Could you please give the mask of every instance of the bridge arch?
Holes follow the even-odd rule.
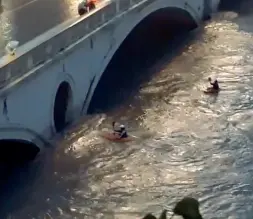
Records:
[[[87,104],[85,111],[89,112],[92,107],[94,97],[96,88],[101,80],[103,74],[108,68],[108,67],[117,53],[124,45],[129,38],[134,38],[134,34],[137,32],[140,34],[145,33],[150,29],[150,33],[155,35],[158,31],[166,32],[167,34],[171,31],[190,31],[198,26],[198,20],[197,16],[201,16],[203,15],[196,10],[186,2],[181,0],[175,1],[159,0],[155,1],[148,6],[145,5],[141,10],[133,11],[126,14],[126,18],[117,25],[117,20],[113,31],[113,35],[110,49],[107,54],[104,58],[103,63],[100,68],[96,76]],[[131,59],[131,57],[126,57],[126,61],[127,60]],[[143,39],[147,36],[143,34]],[[202,8],[199,5],[198,9]]]
[[[53,117],[53,126],[56,132],[61,132],[69,123],[72,119],[72,115],[73,99],[73,94],[72,87],[68,80],[63,80],[59,85],[57,88],[56,94],[55,94],[52,113]]]
[[[40,136],[31,130],[27,128],[24,128],[17,124],[10,124],[7,126],[1,126],[0,129],[0,144],[1,148],[0,159],[0,164],[7,163],[11,162],[12,164],[23,163],[35,159],[39,152],[43,150],[43,149],[48,143]]]
[[[0,139],[0,144],[2,148],[2,150],[0,154],[0,165],[9,163],[10,164],[20,164],[28,162],[34,160],[37,155],[40,151],[40,149],[33,143],[32,142],[20,139]]]

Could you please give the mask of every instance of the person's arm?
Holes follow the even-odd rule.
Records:
[[[127,134],[126,133],[125,129],[122,133],[121,132],[120,138],[123,138],[123,135]]]
[[[120,136],[120,138],[122,138],[125,132],[126,131],[123,131]]]
[[[115,129],[115,121],[113,121],[112,124],[112,128],[114,132],[115,132],[119,131]]]

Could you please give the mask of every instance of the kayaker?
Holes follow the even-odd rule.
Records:
[[[122,124],[119,126],[119,129],[115,129],[115,122],[113,122],[113,129],[115,133],[117,133],[120,137],[121,138],[127,138],[128,136],[125,126]]]
[[[216,91],[217,91],[221,88],[219,88],[219,84],[216,78],[213,83],[211,77],[209,77],[208,80],[212,86],[212,89]]]
[[[78,12],[80,16],[88,12],[89,9],[88,4],[88,0],[82,0],[78,5]]]

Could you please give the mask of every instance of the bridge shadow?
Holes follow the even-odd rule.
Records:
[[[240,15],[244,15],[253,12],[253,7],[252,9],[253,3],[251,0],[221,0],[219,6],[219,11],[233,11],[240,14]]]
[[[100,161],[95,161],[95,157],[103,158],[116,156],[121,157],[125,155],[123,152],[125,148],[116,148],[110,152],[103,146],[94,150],[91,150],[83,156],[76,158],[69,147],[75,141],[77,137],[70,140],[58,142],[54,148],[50,148],[44,154],[40,154],[37,159],[32,162],[15,168],[12,172],[6,179],[4,185],[2,182],[0,189],[0,218],[53,218],[60,215],[59,209],[66,215],[73,217],[82,218],[85,216],[90,216],[87,218],[97,218],[96,214],[102,213],[109,215],[114,212],[107,212],[105,206],[108,201],[106,197],[102,197],[96,198],[96,201],[105,205],[96,206],[89,212],[81,213],[71,211],[72,201],[81,199],[81,203],[91,202],[89,195],[88,182],[86,179],[85,174],[90,166],[96,166]],[[124,197],[128,195],[119,191],[115,188],[112,192],[109,188],[108,193],[116,194],[120,194]],[[107,173],[102,172],[96,176],[103,178]],[[124,198],[118,197],[118,202],[124,202]],[[83,191],[87,191],[87,195],[82,196]],[[83,131],[80,135],[86,135]],[[66,154],[66,148],[70,149]]]
[[[108,65],[100,80],[94,93],[88,109],[88,114],[93,114],[107,112],[115,109],[123,103],[130,101],[139,91],[141,86],[151,80],[155,74],[159,73],[164,68],[163,64],[158,64],[162,58],[166,65],[171,62],[172,59],[181,54],[190,44],[196,40],[200,40],[204,31],[204,25],[194,30],[194,25],[188,23],[179,25],[179,23],[175,24],[172,23],[167,20],[154,20],[154,22],[141,24],[138,28],[131,33],[116,52],[114,56]],[[175,93],[178,90],[174,90]]]
[[[237,14],[236,16],[228,16],[228,19],[225,13],[224,18],[230,20],[234,22],[238,25],[239,28],[238,29],[239,31],[243,31],[251,33],[253,33],[253,27],[252,23],[253,15],[253,1],[249,0],[240,0],[234,1],[230,0],[221,0],[219,7],[219,11],[222,12],[233,12]]]
[[[63,203],[62,196],[65,198],[65,202],[69,202],[72,192],[76,188],[77,180],[66,180],[64,176],[72,174],[73,172],[77,172],[81,164],[80,162],[73,161],[73,157],[67,154],[59,153],[52,148],[48,148],[45,152],[40,154],[33,162],[28,162],[18,166],[12,167],[11,172],[5,175],[5,177],[1,175],[0,196],[1,196],[0,203],[0,218],[36,218],[42,214],[46,215],[52,209],[56,210],[56,205],[59,204],[60,208],[66,208],[67,203]],[[89,164],[89,159],[86,159],[86,163]],[[58,204],[51,204],[56,202]]]

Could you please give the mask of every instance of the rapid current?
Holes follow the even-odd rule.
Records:
[[[16,219],[84,219],[137,219],[149,212],[153,212],[157,215],[165,208],[171,210],[177,201],[187,195],[198,198],[201,204],[200,210],[204,217],[209,219],[224,218],[252,219],[253,211],[253,3],[246,3],[235,10],[217,13],[202,28],[189,34],[180,50],[172,58],[168,51],[147,70],[140,73],[144,75],[153,70],[152,76],[142,82],[138,90],[119,106],[99,113],[88,116],[75,127],[68,131],[62,139],[58,140],[55,149],[49,149],[28,167],[22,167],[11,177],[2,192],[0,207],[1,218]],[[110,123],[115,120],[124,123],[131,134],[136,137],[135,141],[122,144],[109,142],[97,136],[100,130],[112,128]],[[222,90],[218,96],[204,95],[202,91],[208,84],[208,76],[218,78]]]

